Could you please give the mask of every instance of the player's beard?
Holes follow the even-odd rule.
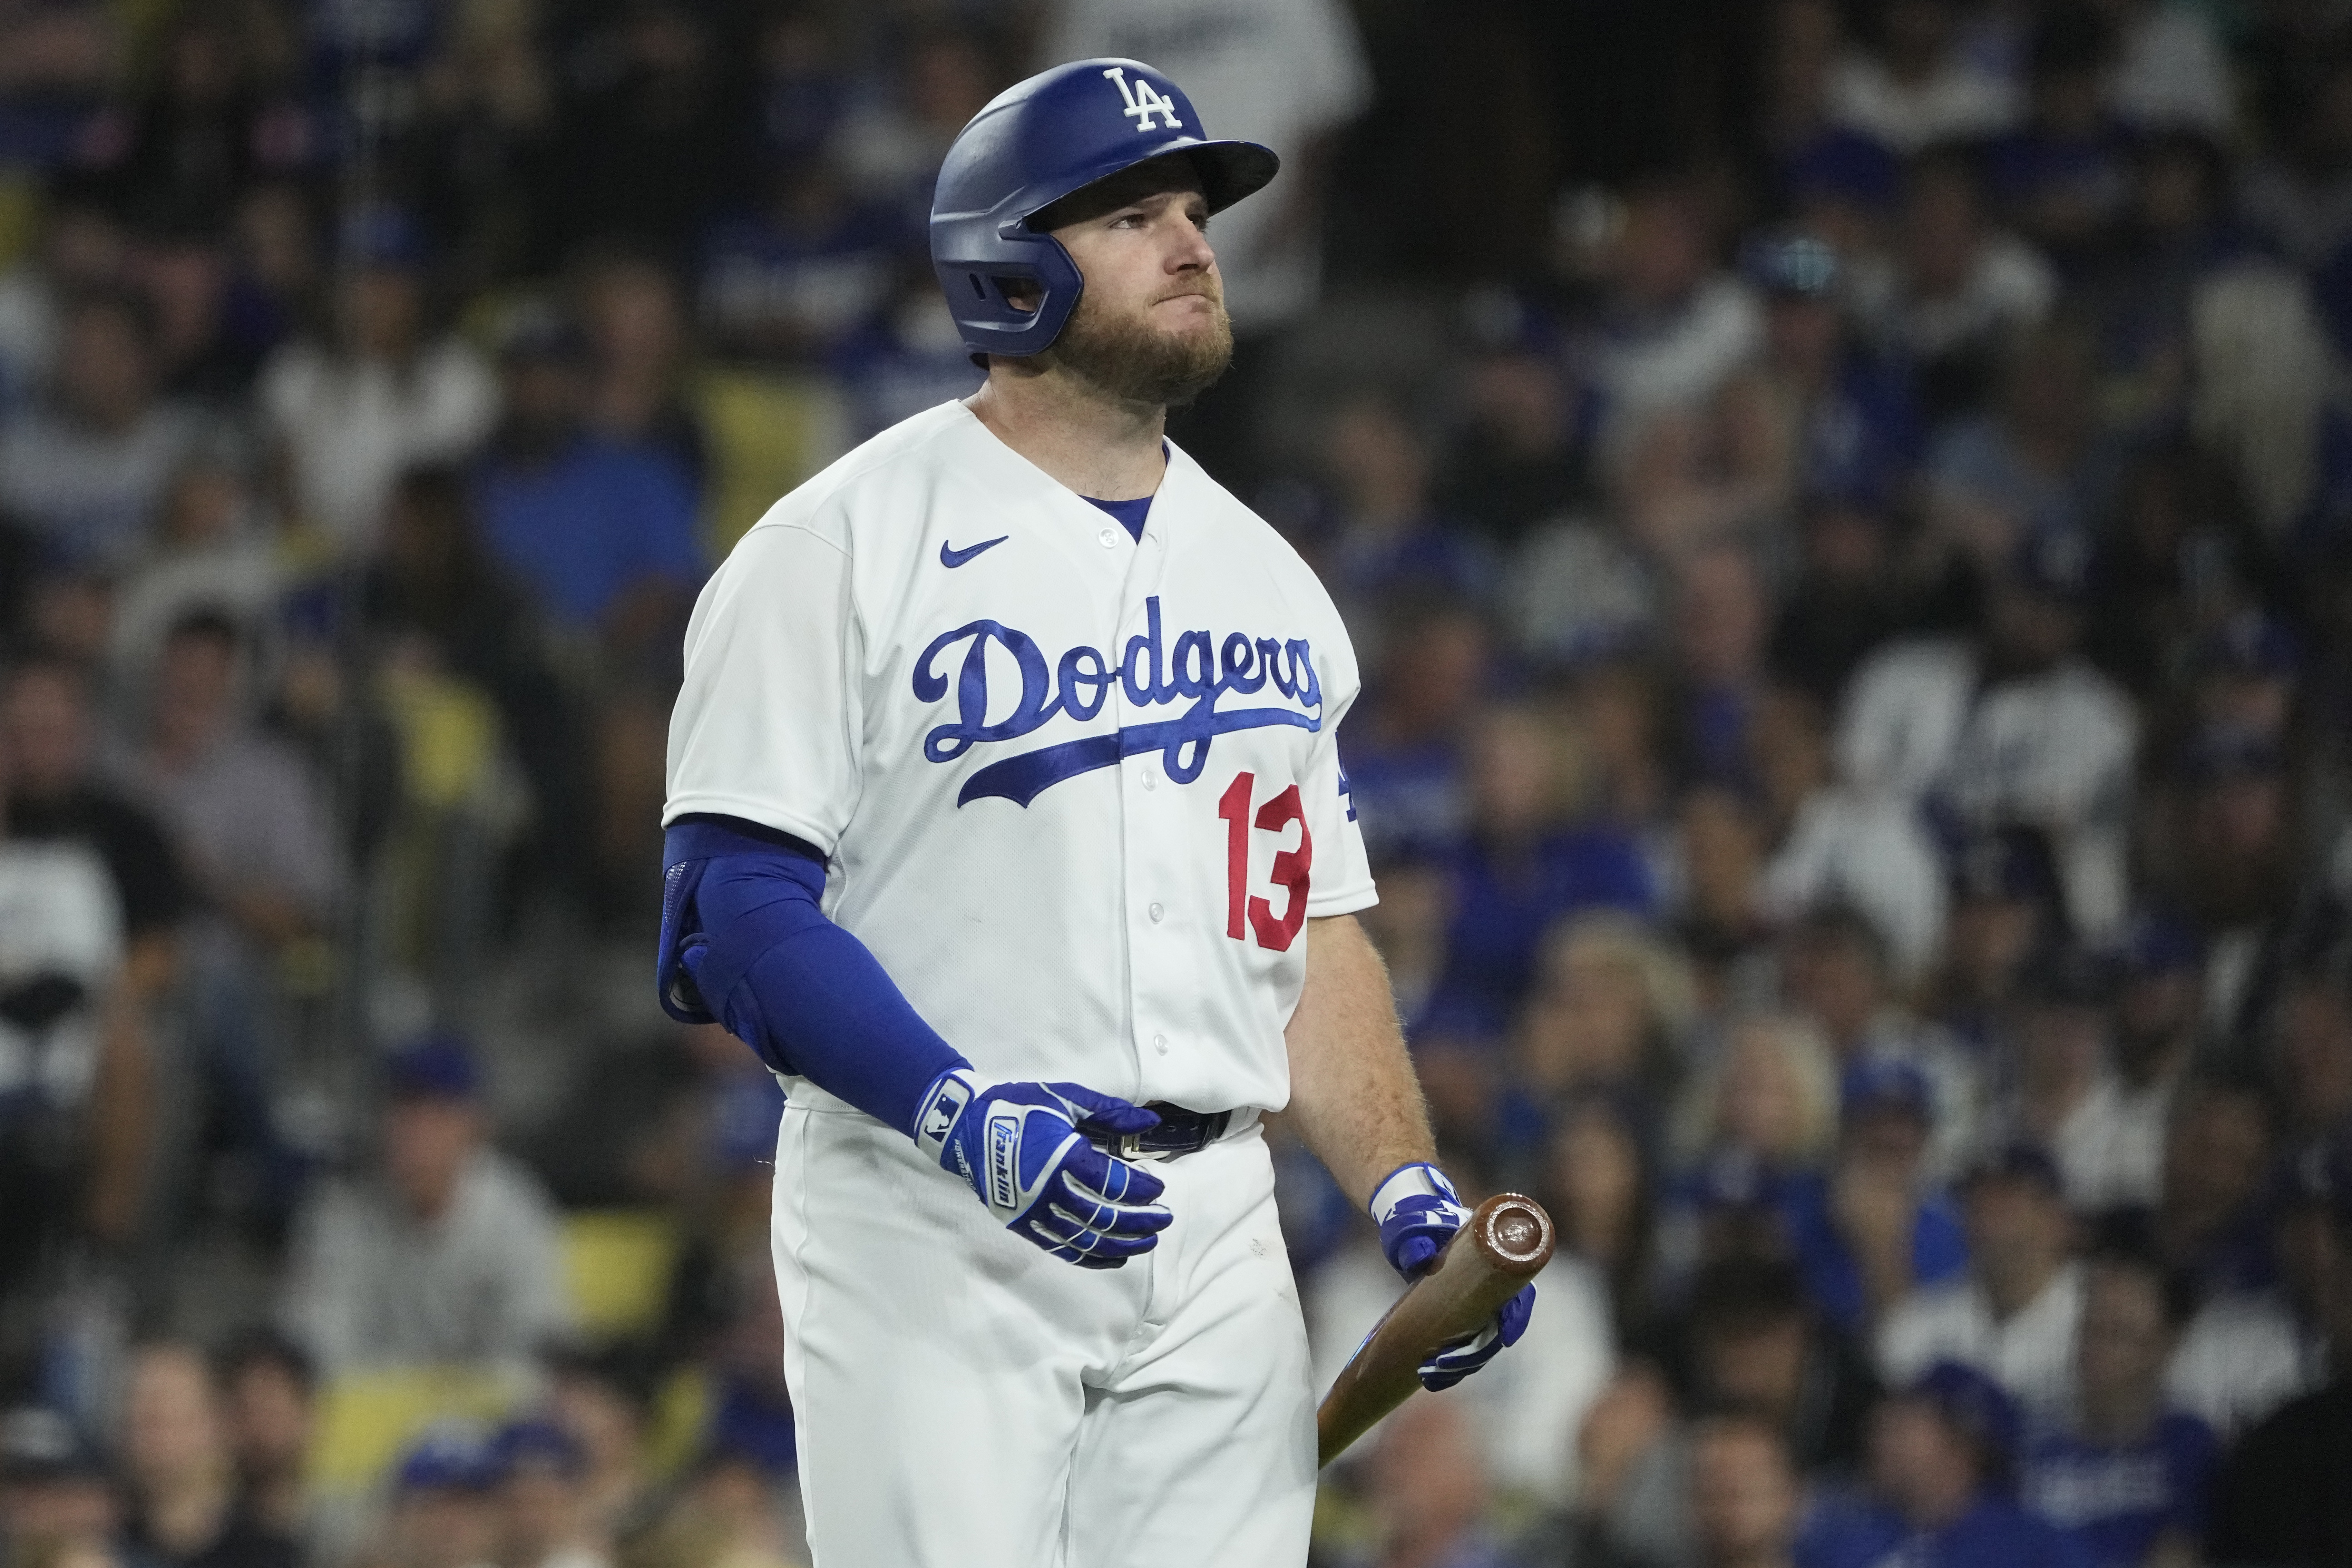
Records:
[[[1208,330],[1164,331],[1152,325],[1147,314],[1113,318],[1097,307],[1094,297],[1082,294],[1077,308],[1055,345],[1055,353],[1070,371],[1118,399],[1157,406],[1183,407],[1213,383],[1229,365],[1234,349],[1230,319],[1214,282],[1196,291],[1209,301],[1213,312]]]

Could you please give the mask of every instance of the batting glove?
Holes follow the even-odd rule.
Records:
[[[1400,1274],[1410,1281],[1430,1265],[1449,1239],[1472,1216],[1449,1181],[1433,1164],[1419,1163],[1405,1165],[1384,1180],[1367,1207],[1379,1227],[1383,1253]],[[1450,1387],[1486,1364],[1524,1334],[1535,1301],[1535,1287],[1531,1283],[1514,1295],[1477,1333],[1439,1349],[1416,1370],[1423,1386],[1433,1392]]]
[[[968,1184],[992,1215],[1010,1230],[1055,1257],[1088,1269],[1111,1269],[1151,1249],[1173,1216],[1155,1202],[1165,1189],[1160,1178],[1097,1149],[1089,1136],[1118,1136],[1140,1132],[1159,1124],[1155,1113],[1073,1083],[1014,1082],[982,1084],[966,1070],[943,1072],[928,1089],[914,1134],[918,1147]]]

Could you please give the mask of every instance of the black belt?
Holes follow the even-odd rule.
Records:
[[[1200,1113],[1165,1102],[1152,1102],[1144,1107],[1160,1116],[1160,1124],[1139,1134],[1094,1140],[1106,1153],[1123,1159],[1165,1159],[1194,1153],[1234,1130],[1235,1112]]]

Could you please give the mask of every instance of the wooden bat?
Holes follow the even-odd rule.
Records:
[[[1328,1464],[1418,1388],[1417,1368],[1442,1345],[1476,1332],[1551,1259],[1556,1240],[1555,1226],[1541,1206],[1521,1195],[1506,1193],[1486,1199],[1450,1240],[1436,1260],[1393,1304],[1340,1373],[1318,1412],[1318,1467]]]

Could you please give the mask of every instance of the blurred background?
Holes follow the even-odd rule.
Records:
[[[2352,20],[2347,0],[0,0],[0,1551],[9,1567],[770,1568],[803,1560],[766,1223],[778,1091],[747,1050],[654,1007],[663,746],[684,618],[701,578],[772,501],[863,437],[976,383],[926,262],[929,183],[951,136],[1002,86],[1064,58],[1139,56],[1182,82],[1213,131],[1276,146],[1283,178],[1215,224],[1240,353],[1172,434],[1297,543],[1340,602],[1369,677],[1342,743],[1383,901],[1365,916],[1388,959],[1456,1180],[1541,1196],[1564,1230],[1528,1341],[1454,1395],[1417,1400],[1328,1480],[1317,1562],[1394,1568],[2114,1565],[2352,1561]],[[1300,1150],[1277,1141],[1289,1243],[1327,1378],[1395,1291],[1367,1226]]]

